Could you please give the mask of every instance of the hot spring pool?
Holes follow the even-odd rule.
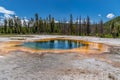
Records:
[[[47,41],[43,41],[29,42],[25,42],[21,45],[28,48],[37,49],[41,49],[39,50],[44,49],[61,49],[59,50],[68,49],[79,48],[87,45],[80,42],[81,41],[77,42],[79,41],[67,40],[49,40]]]

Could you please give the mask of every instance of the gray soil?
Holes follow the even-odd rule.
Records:
[[[110,42],[108,41],[107,43],[111,44],[112,47],[109,52],[104,53],[102,54],[86,55],[75,53],[30,53],[19,51],[10,52],[10,53],[4,56],[0,55],[0,80],[120,80],[120,49],[119,44],[115,46],[116,45],[112,45],[120,41],[119,39],[115,40],[109,39],[111,40]],[[76,39],[84,39],[93,41],[94,42],[101,42],[105,43],[108,39],[95,38],[87,37],[82,38],[80,37],[76,37]],[[9,41],[9,39],[7,38],[2,38],[1,40],[3,43],[3,39],[5,41]],[[43,37],[38,36],[35,38],[33,39],[43,38]],[[94,39],[95,40],[90,40],[92,39]],[[113,42],[113,43],[111,42],[112,40]]]

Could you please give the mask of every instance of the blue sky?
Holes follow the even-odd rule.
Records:
[[[0,16],[7,16],[15,14],[16,15],[22,18],[22,17],[26,17],[29,18],[34,17],[35,12],[36,13],[40,13],[38,14],[43,18],[44,18],[50,14],[56,18],[56,19],[60,19],[65,18],[69,19],[69,15],[72,14],[73,14],[74,17],[80,16],[80,15],[84,18],[86,18],[87,15],[91,17],[90,18],[94,21],[97,21],[101,19],[103,19],[105,21],[110,20],[112,18],[120,15],[120,0],[0,0]],[[12,14],[9,12],[13,12]]]

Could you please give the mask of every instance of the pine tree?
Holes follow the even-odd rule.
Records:
[[[36,33],[39,33],[39,27],[38,29],[39,23],[39,17],[37,13],[35,15],[35,29]]]
[[[100,30],[100,35],[103,36],[103,21],[101,19],[99,24]]]
[[[79,28],[79,21],[78,17],[77,17],[75,25],[75,35],[79,35],[79,31],[80,33]]]
[[[8,22],[6,18],[4,21],[4,32],[7,33],[7,28],[8,30],[7,26]]]
[[[52,34],[54,31],[55,24],[54,20],[55,22],[54,18],[53,16],[50,24],[51,32]]]
[[[81,21],[81,17],[80,15],[79,22],[79,30],[78,28],[79,32],[80,37],[82,34],[82,30]]]
[[[86,30],[88,37],[90,34],[90,20],[89,16],[88,17],[87,15],[86,26],[87,32]]]
[[[86,21],[87,20],[83,19],[82,30],[83,31],[82,34],[85,35],[88,33],[85,31],[87,31],[86,26]]]
[[[72,36],[73,28],[73,17],[71,13],[70,18],[69,26],[70,30],[71,31],[69,31]]]
[[[112,37],[116,38],[114,37],[116,37],[115,32],[116,34],[115,25],[114,20],[111,24],[111,31]]]

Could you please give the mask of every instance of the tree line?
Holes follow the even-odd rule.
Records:
[[[47,18],[43,19],[36,13],[34,18],[31,18],[31,19],[27,21],[24,18],[22,22],[19,17],[14,16],[11,18],[4,19],[4,25],[1,25],[0,30],[0,34],[54,34],[65,35],[69,35],[86,36],[92,36],[109,37],[119,37],[120,35],[120,27],[116,27],[113,21],[109,26],[105,26],[103,21],[101,20],[98,22],[92,22],[92,24],[89,16],[88,16],[85,18],[83,20],[81,16],[76,18],[76,20],[73,19],[73,15],[71,14],[69,18],[69,20],[66,20],[65,18],[61,20],[57,21],[54,20],[56,19],[52,16],[50,14]]]

